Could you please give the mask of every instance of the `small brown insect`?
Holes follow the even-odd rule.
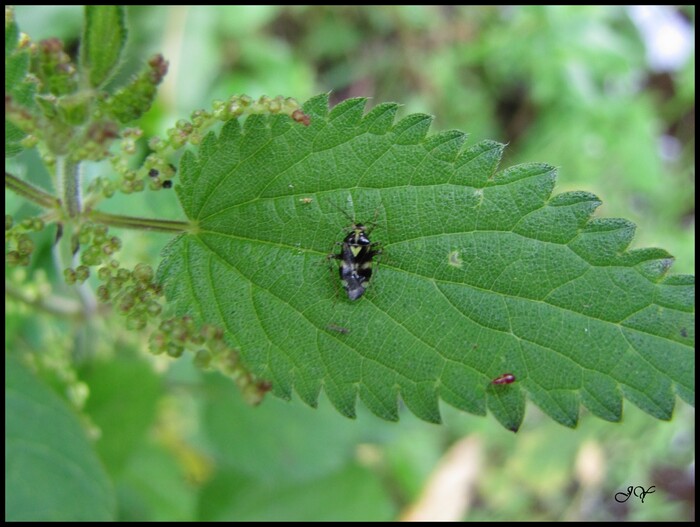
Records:
[[[505,373],[496,378],[491,381],[492,384],[499,385],[510,384],[514,382],[516,380],[514,375],[511,373]]]

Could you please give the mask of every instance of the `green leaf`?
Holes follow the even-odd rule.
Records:
[[[94,424],[100,428],[101,434],[96,444],[97,452],[111,475],[119,475],[124,468],[128,460],[140,443],[145,441],[147,434],[155,419],[157,401],[160,395],[160,377],[142,360],[128,357],[123,345],[122,353],[117,357],[107,362],[93,364],[82,376],[90,387],[90,394],[85,409]]]
[[[32,106],[35,89],[35,84],[28,81],[27,76],[29,69],[30,59],[29,52],[25,49],[18,49],[19,35],[19,29],[15,21],[13,11],[9,10],[6,14],[5,26],[6,30],[6,54],[5,75],[6,109],[7,113],[8,96],[12,98],[12,103],[26,108]],[[5,123],[5,158],[19,154],[24,148],[21,143],[26,134],[6,118]]]
[[[5,152],[6,157],[12,157],[20,153],[24,149],[21,144],[21,141],[26,135],[13,124],[5,119],[5,140],[6,144],[5,148]]]
[[[128,522],[147,522],[157,521],[170,522],[191,521],[197,506],[197,495],[191,481],[183,473],[182,460],[178,460],[161,442],[151,440],[142,441],[124,466],[117,482],[119,499],[119,521]]]
[[[673,258],[661,249],[628,250],[635,227],[625,220],[589,218],[601,202],[589,192],[569,192],[553,196],[555,168],[535,162],[496,172],[504,146],[488,140],[464,149],[465,134],[456,130],[427,135],[431,117],[413,114],[394,124],[397,104],[380,104],[363,116],[366,99],[350,99],[329,110],[327,96],[318,96],[304,106],[312,125],[303,127],[282,116],[249,116],[243,128],[235,121],[226,124],[218,137],[209,134],[195,155],[187,152],[180,162],[178,196],[194,230],[170,242],[158,273],[176,310],[225,327],[229,339],[255,373],[272,381],[274,394],[288,399],[294,391],[313,407],[322,388],[340,413],[353,418],[357,397],[376,414],[391,421],[398,418],[399,399],[422,420],[440,422],[439,400],[482,416],[489,407],[506,427],[516,430],[523,417],[525,394],[557,422],[575,427],[581,406],[611,422],[621,418],[622,396],[661,420],[670,418],[677,394],[691,404],[694,397],[694,279],[690,276],[665,276]],[[370,239],[382,243],[382,254],[367,293],[356,301],[349,301],[339,284],[337,269],[329,272],[326,257],[349,231],[349,218],[366,223],[377,222]],[[508,371],[516,376],[514,384],[493,386],[491,380]]]
[[[250,522],[273,521],[347,522],[352,521],[390,521],[395,518],[395,510],[387,490],[376,471],[353,464],[328,476],[300,483],[277,482],[273,485],[261,483],[227,471],[219,474],[202,492],[201,521],[246,521]]]
[[[246,403],[229,379],[210,374],[207,385],[208,397],[203,414],[203,428],[216,458],[216,464],[219,469],[230,468],[241,474],[266,484],[278,484],[297,483],[320,478],[338,469],[353,459],[355,445],[367,439],[377,427],[377,420],[367,419],[360,425],[342,418],[328,404],[314,411],[300,403],[282,401],[271,398],[259,406],[253,407]],[[280,448],[279,437],[285,437],[284,448]]]
[[[11,7],[6,7],[5,30],[5,35],[6,45],[5,49],[6,55],[6,59],[14,53],[17,47],[19,36],[19,29],[14,16],[14,11]]]
[[[5,519],[11,521],[103,521],[115,519],[115,501],[112,488],[78,420],[60,399],[14,360],[6,358],[6,478]]]
[[[490,385],[487,390],[488,395],[487,402],[489,409],[503,426],[509,430],[517,432],[522,422],[524,416],[525,404],[525,397],[521,390],[516,386],[506,385]],[[611,420],[615,420],[614,416]]]
[[[92,87],[97,87],[103,84],[114,72],[126,41],[127,33],[124,17],[124,6],[85,6],[85,23],[81,46],[81,62],[83,67],[87,69],[89,81]]]

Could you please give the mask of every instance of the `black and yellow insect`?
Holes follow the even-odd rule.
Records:
[[[340,260],[339,273],[341,282],[347,293],[350,300],[355,300],[363,295],[368,285],[373,272],[373,257],[382,252],[374,248],[380,244],[370,241],[368,229],[362,224],[353,223],[352,229],[346,236],[341,244],[340,254],[330,254],[329,258]]]

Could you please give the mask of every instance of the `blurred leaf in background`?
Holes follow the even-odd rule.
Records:
[[[153,109],[141,120],[147,134],[157,134],[192,111],[233,93],[291,95],[302,101],[319,92],[331,91],[334,102],[353,96],[372,96],[375,102],[398,101],[407,111],[435,114],[434,130],[456,128],[471,133],[473,143],[486,138],[510,143],[504,165],[538,160],[559,166],[558,192],[580,188],[598,194],[605,203],[597,215],[629,218],[638,225],[635,247],[662,246],[677,257],[674,273],[694,270],[694,6],[633,8],[624,7],[412,6],[290,6],[166,7],[134,6],[126,12],[130,38],[124,51],[126,67],[115,74],[114,83],[134,73],[129,68],[160,50],[172,66]],[[120,520],[341,519],[385,520],[396,518],[420,497],[426,482],[450,446],[466,435],[483,439],[483,457],[469,507],[458,520],[688,520],[694,518],[694,409],[679,402],[671,422],[659,422],[627,403],[622,424],[610,424],[583,414],[577,431],[550,422],[531,405],[518,435],[506,433],[492,416],[480,419],[443,406],[444,426],[421,423],[404,411],[399,424],[381,422],[360,408],[355,422],[336,414],[324,399],[315,411],[296,401],[266,400],[257,410],[244,406],[234,388],[218,377],[202,374],[185,362],[144,358],[144,344],[108,320],[92,328],[10,305],[6,317],[6,348],[33,356],[39,375],[78,408],[80,385],[90,390],[81,414],[89,429],[102,432],[94,447],[115,487]],[[81,28],[82,8],[22,6],[16,10],[19,27],[36,41],[57,35],[75,47]],[[109,209],[137,208],[177,219],[181,213],[173,197],[161,194],[122,196],[109,201]],[[167,237],[124,232],[122,238],[134,257],[156,260]],[[630,485],[657,486],[644,502],[615,503],[613,496]],[[35,155],[27,151],[13,161],[34,179],[41,179]],[[63,364],[53,351],[58,345],[71,350],[75,365]],[[50,270],[50,235],[37,250]],[[22,200],[6,196],[6,208],[17,215]],[[31,268],[26,271],[51,282],[57,277]]]

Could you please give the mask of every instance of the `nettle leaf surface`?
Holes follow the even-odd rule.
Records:
[[[20,32],[12,14],[6,11],[5,28],[5,52],[6,56],[5,69],[6,113],[8,102],[13,101],[25,107],[33,107],[36,84],[28,80],[28,74],[30,62],[30,55],[28,49],[19,47]],[[25,149],[20,142],[27,134],[5,118],[5,158],[11,157],[21,153]]]
[[[575,427],[581,405],[604,420],[620,420],[623,396],[656,418],[670,419],[677,394],[692,405],[694,397],[694,277],[680,275],[665,277],[673,258],[662,249],[627,250],[636,227],[622,219],[591,219],[600,199],[586,191],[552,195],[556,172],[551,165],[532,163],[497,171],[504,146],[488,140],[465,148],[465,134],[455,130],[428,135],[431,116],[415,114],[394,122],[398,104],[379,104],[365,114],[366,99],[350,99],[329,110],[327,96],[318,96],[304,105],[312,123],[306,128],[283,116],[250,116],[242,127],[236,120],[226,124],[218,137],[210,133],[196,154],[188,153],[181,159],[177,192],[193,230],[169,243],[158,274],[178,312],[222,326],[252,372],[272,381],[274,394],[288,399],[294,390],[309,405],[315,406],[322,388],[340,413],[353,418],[358,398],[378,416],[396,421],[401,401],[417,416],[431,422],[440,422],[439,399],[475,415],[491,411],[507,429],[517,430],[523,418],[526,396],[560,424]],[[381,243],[382,253],[366,294],[351,302],[340,285],[336,262],[326,258],[349,231],[352,220],[372,225],[371,240]],[[511,372],[517,381],[495,386],[492,379]]]

